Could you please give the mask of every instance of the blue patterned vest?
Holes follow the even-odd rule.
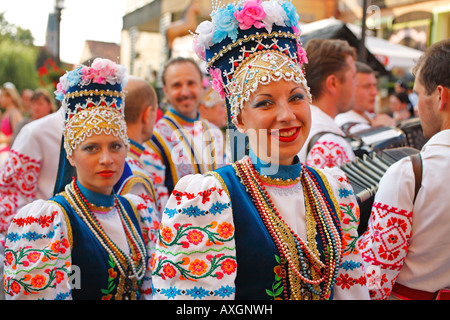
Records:
[[[231,199],[235,229],[236,252],[238,265],[236,281],[236,300],[262,300],[278,298],[283,298],[282,291],[282,284],[276,278],[275,270],[280,264],[276,257],[280,256],[278,250],[250,196],[246,191],[244,187],[232,166],[230,165],[215,170],[222,178],[228,189]],[[299,176],[301,167],[299,161],[298,163],[291,166],[281,166],[278,175],[290,176],[291,178],[295,178],[294,173]],[[327,198],[329,198],[328,192],[324,185],[322,180],[315,170],[310,168],[319,183],[322,190]],[[261,167],[265,165],[255,157],[251,152],[250,156],[257,171],[261,172]],[[319,252],[323,252],[323,247],[318,235],[317,240],[317,244]],[[330,299],[332,299],[333,293],[331,293]]]
[[[118,267],[114,263],[112,259],[89,228],[74,210],[65,198],[59,194],[50,199],[63,207],[69,220],[68,228],[73,240],[71,250],[72,265],[79,267],[81,284],[79,289],[75,288],[72,289],[72,296],[74,300],[91,300],[114,299],[118,290],[123,291],[123,285],[119,285],[120,273]],[[114,204],[114,197],[98,194],[88,190],[79,184],[78,185],[81,191],[88,201],[95,204],[110,207]],[[137,218],[131,205],[127,199],[118,195],[117,196],[140,235],[142,237],[139,224]],[[136,290],[137,300],[139,297],[139,290]]]

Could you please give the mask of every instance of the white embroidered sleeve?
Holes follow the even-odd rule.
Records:
[[[328,168],[341,165],[347,162],[355,160],[355,156],[353,151],[350,145],[344,138],[334,134],[324,134],[312,147],[307,156],[305,164],[312,167],[319,168]]]
[[[412,222],[414,179],[411,162],[408,157],[393,164],[386,172],[380,182],[374,201],[367,231],[361,237],[357,243],[362,253],[364,266],[371,299],[379,300],[388,298],[405,260],[411,236]]]
[[[4,282],[6,299],[35,299],[62,300],[71,299],[71,278],[72,269],[70,244],[65,216],[58,204],[42,200],[36,200],[21,209],[13,219],[7,234],[5,247]]]
[[[5,164],[0,172],[0,232],[6,234],[7,230],[12,219],[19,209],[31,202],[36,198],[37,185],[37,181],[40,169],[40,159],[35,159],[16,150],[11,150]]]
[[[237,267],[234,234],[234,225],[232,215],[230,199],[220,182],[213,176],[205,176],[197,174],[183,177],[176,186],[163,213],[155,257],[153,261],[153,275],[154,299],[234,299],[235,287],[234,283]]]
[[[359,207],[351,186],[342,170],[336,167],[332,168],[324,169],[324,173],[329,177],[328,180],[333,191],[341,211],[341,227],[343,235],[343,258],[342,258],[334,289],[336,299],[358,300],[369,299],[369,294],[362,266],[362,257],[357,247],[359,218]]]

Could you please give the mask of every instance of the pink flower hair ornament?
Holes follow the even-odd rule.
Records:
[[[257,0],[255,1],[246,1],[242,9],[234,12],[234,16],[239,23],[239,27],[243,30],[246,30],[254,26],[257,28],[264,28],[265,24],[261,21],[267,16],[262,5],[262,0]]]

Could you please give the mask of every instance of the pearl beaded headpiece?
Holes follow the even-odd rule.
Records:
[[[302,69],[303,63],[307,63],[306,53],[301,45],[300,37],[299,18],[296,9],[289,0],[246,0],[220,7],[219,2],[214,3],[210,21],[204,21],[198,26],[194,35],[194,50],[201,59],[205,61],[209,72],[212,78],[212,86],[222,97],[226,97],[227,105],[231,120],[235,123],[243,105],[260,84],[268,84],[272,81],[278,81],[282,79],[302,84],[311,101],[311,97]]]
[[[107,59],[96,58],[90,67],[81,65],[62,76],[57,86],[56,97],[61,101],[65,112],[65,116],[63,132],[64,138],[64,147],[68,156],[72,155],[73,150],[88,137],[94,134],[102,134],[100,133],[112,134],[122,139],[127,147],[129,146],[126,127],[126,123],[124,119],[125,97],[123,90],[126,84],[125,67],[117,64]]]

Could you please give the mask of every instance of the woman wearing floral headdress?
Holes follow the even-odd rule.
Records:
[[[188,175],[178,182],[164,210],[155,255],[152,260],[154,299],[369,299],[361,264],[361,258],[356,248],[359,209],[351,187],[343,173],[338,168],[318,170],[304,166],[296,156],[308,135],[311,119],[309,104],[310,94],[301,67],[307,60],[299,39],[298,14],[290,1],[277,0],[265,1],[259,0],[213,8],[212,19],[199,25],[194,43],[195,50],[206,62],[213,80],[213,85],[226,99],[230,123],[247,136],[249,141],[249,154],[230,165],[204,175]],[[246,148],[245,143],[236,145]]]
[[[119,196],[112,189],[122,176],[129,145],[124,117],[124,94],[122,90],[126,85],[125,68],[109,60],[99,58],[94,60],[91,66],[80,66],[61,77],[56,94],[66,112],[63,133],[64,149],[70,164],[76,168],[76,178],[66,186],[64,191],[47,201],[37,200],[22,208],[12,221],[6,237],[4,283],[6,299],[82,299],[86,300],[103,299],[128,299],[151,298],[151,270],[149,266],[149,258],[155,244],[155,229],[158,225],[156,216],[145,199],[133,195]]]

